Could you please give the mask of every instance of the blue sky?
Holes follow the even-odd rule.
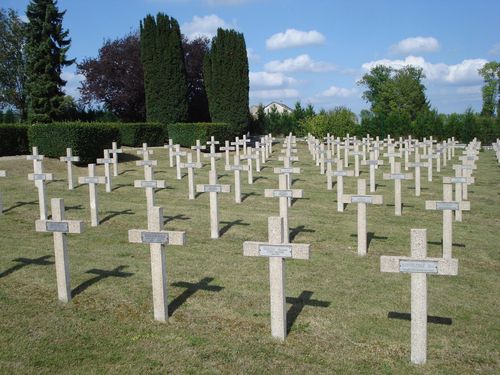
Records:
[[[184,34],[191,37],[198,35],[214,36],[217,27],[234,28],[244,34],[249,55],[251,88],[249,104],[266,103],[276,100],[292,106],[298,99],[304,104],[311,103],[316,108],[328,109],[341,105],[347,106],[357,113],[370,106],[361,98],[363,87],[356,85],[356,81],[373,66],[379,62],[396,67],[411,64],[423,67],[426,74],[427,95],[433,107],[444,113],[462,112],[469,107],[480,111],[482,81],[476,70],[487,61],[500,61],[500,1],[480,0],[475,1],[449,0],[392,1],[278,0],[58,0],[59,8],[67,10],[63,25],[69,29],[72,42],[70,57],[80,61],[86,57],[94,57],[105,39],[120,37],[138,28],[139,22],[144,16],[161,11],[177,19]],[[68,80],[67,92],[78,97],[79,78],[73,66],[65,70],[64,78]],[[0,7],[13,8],[23,15],[29,0],[0,0]]]

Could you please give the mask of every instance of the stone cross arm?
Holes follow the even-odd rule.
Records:
[[[286,258],[301,259],[306,260],[310,258],[310,244],[277,244],[249,241],[245,241],[243,245],[243,250],[244,256],[276,257]]]
[[[463,165],[459,164],[455,165],[454,164],[452,168],[455,170],[473,170],[477,169],[477,167],[474,163],[474,165],[468,164]]]
[[[220,153],[209,153],[207,154],[203,154],[205,158],[221,158],[222,156],[222,154]]]
[[[196,187],[196,191],[198,192],[202,192],[229,193],[230,191],[230,185],[222,184],[213,184],[215,185],[207,184],[197,184]]]
[[[451,210],[456,211],[458,210],[463,211],[470,211],[470,202],[468,201],[459,201],[461,202],[455,201],[425,201],[425,209],[430,210]]]
[[[138,160],[140,161],[136,161],[136,166],[157,166],[157,160]]]
[[[381,272],[402,273],[422,273],[440,275],[458,275],[458,260],[456,259],[433,258],[429,257],[423,258],[416,258],[400,256],[381,256],[380,261],[380,268]]]
[[[50,220],[35,220],[35,228],[36,232],[49,232],[72,233],[82,233],[84,230],[84,225],[83,221],[73,220],[64,220],[60,221]]]
[[[475,183],[475,178],[473,177],[443,177],[443,183],[465,184],[471,184]]]
[[[282,149],[281,152],[282,153],[295,153],[293,154],[297,153],[297,149],[293,148],[288,149],[288,147],[287,149],[286,147]],[[319,150],[319,147],[318,148]]]
[[[40,161],[44,159],[44,155],[27,155],[26,158],[26,160],[35,160]]]
[[[354,171],[350,170],[341,170],[339,171],[333,171],[331,172],[331,176],[339,177],[343,177],[350,176],[350,177],[354,176]],[[330,173],[327,174],[330,175]]]
[[[206,146],[204,145],[199,145],[201,146],[196,145],[195,146],[191,146],[191,149],[194,150],[205,150],[206,148]],[[163,146],[166,148],[171,147],[168,145]]]
[[[243,171],[247,171],[249,170],[249,166],[247,165],[225,165],[225,170],[228,171],[237,171],[235,170]]]
[[[66,156],[62,156],[61,158],[60,156],[60,161],[67,162],[76,162],[80,161],[80,157],[78,156],[74,156],[70,157]]]
[[[265,189],[264,192],[264,196],[269,198],[276,197],[297,198],[303,198],[303,190],[301,189],[292,189],[288,190],[274,189]]]
[[[102,176],[84,176],[78,178],[78,183],[81,184],[105,184],[107,181],[106,177]]]
[[[96,161],[97,164],[110,164],[114,162],[113,159],[109,158],[98,158]]]
[[[34,180],[32,181],[41,180],[52,181],[54,177],[52,173],[43,173],[39,174],[31,173],[29,174],[28,175],[28,180]]]
[[[383,175],[383,179],[386,180],[409,180],[413,179],[413,174],[411,173],[384,173]]]
[[[199,169],[203,167],[203,164],[201,163],[193,162],[191,163],[181,163],[179,164],[180,168],[195,168]]]
[[[279,168],[274,168],[273,170],[275,174],[283,174],[290,173],[299,174],[301,173],[301,169],[297,167],[290,167],[286,168],[286,167],[281,168],[277,167]]]
[[[142,155],[148,153],[146,154],[151,155],[155,152],[153,150],[141,149],[139,150],[138,150],[135,152],[139,155]],[[165,144],[164,148],[166,146]]]
[[[278,159],[279,161],[283,161],[287,160],[292,161],[297,161],[299,160],[297,156],[279,156]]]
[[[384,161],[382,160],[362,160],[361,163],[361,165],[384,165]]]
[[[383,196],[381,195],[343,195],[343,203],[356,203],[375,204],[383,204]]]
[[[419,168],[428,167],[428,163],[426,162],[409,162],[408,165],[408,167],[415,168]]]
[[[135,180],[134,183],[134,187],[137,188],[165,188],[166,186],[165,181],[163,180]]]
[[[129,242],[133,243],[154,244],[179,245],[185,245],[186,241],[186,235],[184,231],[153,231],[136,229],[132,229],[128,231],[128,236]]]

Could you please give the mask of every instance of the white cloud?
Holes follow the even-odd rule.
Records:
[[[233,25],[229,24],[221,18],[214,14],[211,15],[203,16],[204,17],[194,16],[191,22],[187,22],[182,25],[181,28],[182,33],[189,39],[191,40],[195,39],[199,37],[206,37],[210,39],[217,34],[217,28],[235,28],[234,23]]]
[[[458,94],[469,95],[480,95],[482,90],[482,86],[480,85],[476,85],[472,86],[461,86],[456,89],[456,93]]]
[[[416,37],[408,38],[401,41],[391,47],[391,51],[392,53],[405,55],[413,53],[424,52],[432,52],[436,51],[441,47],[437,39],[433,37],[426,37],[418,36]]]
[[[260,56],[256,53],[255,52],[252,48],[247,48],[247,57],[249,61],[259,62],[260,60]]]
[[[429,81],[438,81],[455,84],[456,83],[477,82],[482,80],[477,71],[488,61],[483,59],[468,59],[453,65],[449,65],[442,63],[435,64],[428,62],[422,57],[409,56],[402,60],[398,59],[394,60],[385,59],[368,62],[362,65],[362,68],[367,72],[377,65],[384,65],[399,69],[405,66],[410,65],[422,68],[426,76]]]
[[[309,55],[303,54],[293,58],[286,59],[282,61],[276,60],[271,61],[265,64],[265,70],[273,72],[294,72],[298,71],[321,72],[326,72],[335,70],[335,65],[326,62],[316,61],[312,60]]]
[[[290,48],[297,47],[314,44],[320,44],[324,43],[326,39],[324,35],[315,30],[307,31],[302,31],[294,29],[287,29],[283,34],[283,32],[275,34],[266,40],[266,47],[271,50],[275,49]]]
[[[257,87],[266,88],[271,87],[276,88],[280,88],[287,87],[296,83],[298,83],[296,79],[287,76],[282,73],[256,72],[250,72],[249,75],[250,80],[250,84],[252,88]]]
[[[250,97],[253,99],[273,99],[278,100],[288,98],[298,98],[300,95],[297,89],[272,89],[270,90],[260,90],[250,91]]]
[[[85,80],[84,76],[80,74],[75,74],[74,72],[68,71],[63,71],[61,75],[61,78],[66,81],[66,84],[64,88],[65,95],[69,95],[76,99],[80,99],[80,93],[78,89],[80,87],[80,83]]]
[[[489,52],[490,55],[496,56],[500,56],[500,43],[497,43],[493,45]]]
[[[319,95],[323,97],[342,97],[344,98],[349,97],[355,95],[357,91],[356,90],[355,88],[351,89],[344,88],[333,86],[331,86],[326,90],[320,93]]]

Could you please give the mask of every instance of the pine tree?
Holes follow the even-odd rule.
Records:
[[[50,122],[59,118],[60,114],[60,108],[64,98],[63,88],[66,83],[61,77],[62,67],[72,65],[75,60],[68,60],[66,55],[71,43],[68,30],[63,30],[62,22],[65,11],[59,12],[57,5],[57,0],[31,0],[27,8],[27,15],[29,22],[27,29],[27,64],[28,118],[30,122]]]
[[[246,130],[249,119],[249,72],[248,61],[245,42],[243,34],[237,32],[233,30],[224,30],[219,28],[215,37],[213,38],[211,51],[207,54],[204,64],[204,76],[211,118],[215,122],[227,122],[233,126],[234,133],[241,134]]]
[[[146,102],[146,113],[147,121],[153,122],[172,123],[186,121],[188,116],[187,85],[181,34],[178,22],[175,19],[159,12],[156,19],[149,14],[140,24],[141,50],[141,57],[143,65]]]

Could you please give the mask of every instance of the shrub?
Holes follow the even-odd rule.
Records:
[[[162,146],[168,135],[167,126],[159,123],[150,122],[152,123],[115,123],[119,128],[121,136],[121,144],[133,147],[142,146],[142,143],[146,143],[150,146]]]
[[[210,139],[211,136],[214,136],[216,140],[222,141],[231,139],[235,136],[227,123],[177,123],[175,124],[168,124],[168,131],[169,136],[173,141],[174,143],[179,144],[184,147],[188,147],[196,144],[196,140],[198,139],[203,143]]]
[[[29,153],[29,149],[28,132],[29,125],[0,125],[0,156],[15,155],[20,155]]]
[[[338,107],[327,113],[321,113],[313,117],[307,118],[304,122],[305,130],[313,135],[317,137],[324,137],[329,133],[335,136],[344,137],[349,133],[350,135],[357,134],[359,127],[356,116],[353,112],[346,108],[342,107]]]
[[[49,157],[57,157],[65,155],[67,146],[73,149],[73,154],[79,156],[81,164],[94,163],[98,157],[102,157],[104,149],[110,148],[113,141],[120,142],[120,134],[119,129],[115,124],[101,123],[92,123],[68,122],[66,123],[60,123],[42,124],[34,125],[29,128],[29,141],[31,146],[37,146],[40,153]]]

